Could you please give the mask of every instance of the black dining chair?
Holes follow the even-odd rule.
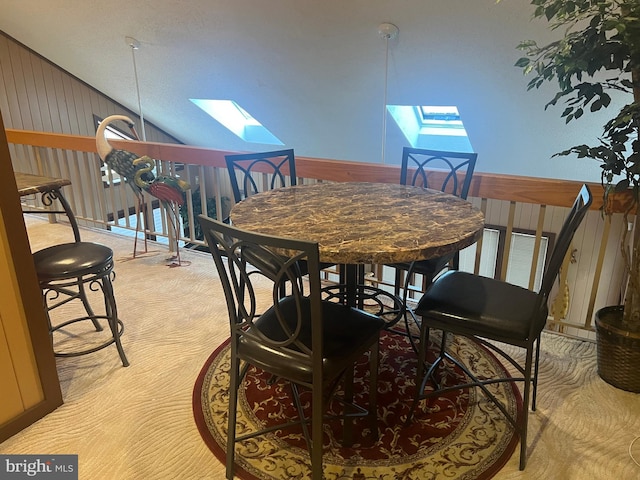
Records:
[[[321,299],[318,243],[275,237],[244,231],[200,214],[199,221],[214,259],[226,299],[230,324],[231,347],[228,434],[226,460],[227,478],[232,480],[234,472],[235,444],[275,430],[300,424],[306,440],[311,459],[311,479],[322,480],[323,436],[323,421],[326,407],[341,382],[346,383],[343,422],[349,422],[353,416],[368,416],[373,434],[377,437],[376,414],[376,391],[379,335],[384,323],[380,318],[357,309]],[[260,369],[291,384],[292,398],[300,417],[285,424],[240,436],[236,432],[238,389],[249,368]],[[369,350],[370,374],[368,411],[352,403],[350,395],[354,364]],[[299,394],[301,389],[311,390],[311,414],[305,413]],[[308,266],[308,275],[303,279],[308,285],[306,295],[302,290],[302,275],[299,267],[302,261]],[[265,288],[258,278],[269,278],[271,287],[261,301],[257,293]]]
[[[294,149],[289,149],[275,151],[225,155],[227,169],[229,173],[235,204],[254,194],[273,189],[297,184]]]
[[[466,200],[468,195],[477,158],[477,153],[452,152],[415,148],[403,147],[400,183],[404,185],[418,186],[446,192]],[[425,290],[437,275],[448,267],[458,269],[459,255],[457,251],[440,257],[424,260],[388,265],[395,268],[395,279],[394,294],[399,297],[402,290],[402,302],[406,313],[410,314],[413,320],[417,322],[413,310],[408,303],[412,279],[417,274],[422,275]],[[406,331],[401,332],[414,339],[410,333],[409,318],[405,314]],[[391,326],[393,331],[399,331]]]
[[[592,195],[587,185],[583,185],[562,227],[544,273],[541,288],[536,292],[502,281],[461,271],[450,271],[437,278],[423,296],[414,312],[421,318],[421,338],[416,382],[419,386],[407,421],[409,422],[417,404],[420,400],[435,396],[446,391],[464,388],[479,387],[506,417],[520,436],[520,471],[525,469],[527,457],[527,442],[528,412],[530,401],[532,410],[536,410],[536,401],[541,333],[547,321],[549,295],[574,236],[592,202]],[[467,367],[446,351],[449,335],[462,335],[473,339],[495,352],[513,366],[519,377],[487,378],[480,372],[473,372],[473,366]],[[486,385],[507,382],[523,382],[523,413],[520,419],[514,418],[491,392]],[[425,375],[423,365],[427,348],[426,333],[428,329],[437,329],[443,331],[438,358],[430,365]],[[453,376],[442,375],[447,366],[447,361],[457,365],[470,380],[460,385],[449,385],[445,382]],[[500,343],[525,349],[524,362],[520,361],[500,348]],[[426,391],[428,382],[433,382],[433,389]]]
[[[233,193],[235,204],[242,200],[252,195],[277,188],[297,185],[295,157],[293,148],[275,151],[225,155],[225,159]],[[335,264],[321,263],[321,269],[332,267]],[[304,261],[300,267],[305,270]],[[229,219],[225,219],[225,223],[229,223]]]

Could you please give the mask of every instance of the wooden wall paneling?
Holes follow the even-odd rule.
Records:
[[[78,119],[74,90],[74,83],[75,81],[72,77],[62,74],[62,83],[64,91],[64,103],[68,118],[69,118],[70,130],[67,132],[62,132],[80,136],[80,129]]]
[[[89,100],[89,104],[88,108],[85,113],[87,117],[88,123],[88,127],[87,134],[95,136],[95,125],[93,117],[93,114],[100,115],[107,107],[108,102],[106,100],[104,96],[99,94],[96,90],[92,89],[87,89]]]
[[[46,131],[54,131],[47,96],[47,89],[44,80],[42,62],[35,59],[33,55],[28,55],[29,65],[30,65],[33,79],[33,89],[29,94],[29,96],[34,98],[34,103],[37,104],[37,114],[33,115],[38,117],[40,121],[40,126],[39,130]]]
[[[17,79],[23,79],[23,73],[19,53],[14,44],[9,44],[7,64],[11,70],[11,82],[7,85],[8,91],[15,99],[12,105],[15,109],[13,110],[11,118],[12,122],[12,126],[18,125],[18,128],[30,129],[29,125],[31,125],[30,117],[25,116],[24,108],[28,108],[28,101],[24,84]]]
[[[70,82],[70,93],[74,110],[71,112],[75,120],[75,126],[77,129],[78,135],[87,135],[85,126],[85,122],[83,112],[84,107],[81,90],[81,86],[78,81],[73,77]]]
[[[38,102],[38,96],[34,79],[34,74],[30,59],[31,56],[29,52],[24,49],[19,49],[19,54],[22,71],[22,80],[24,83],[27,103],[21,103],[21,108],[27,108],[24,113],[24,118],[28,118],[32,129],[39,131],[46,131],[43,124],[42,118],[43,116],[40,110]]]
[[[71,133],[72,129],[65,97],[65,92],[63,76],[59,69],[54,68],[53,66],[49,66],[52,79],[53,90],[51,94],[50,102],[55,103],[51,108],[56,111],[59,118],[59,125],[60,130],[56,130],[65,133]]]
[[[10,83],[12,80],[9,56],[9,47],[8,40],[0,35],[0,93],[5,92],[5,94],[0,94],[0,111],[4,116],[5,124],[9,125],[13,124],[11,117],[12,113],[17,107],[17,103],[14,96],[8,95],[9,88]]]
[[[95,99],[91,100],[95,101],[95,106],[92,110],[92,113],[99,116],[103,118],[114,113],[115,113],[115,107],[112,102],[108,101],[108,99],[103,95],[99,95],[96,91]],[[95,124],[93,124],[93,117],[92,119],[92,123],[93,129],[91,130],[95,133]]]
[[[90,95],[86,88],[82,83],[75,79],[74,80],[74,94],[76,102],[76,106],[80,132],[83,135],[91,136],[93,131],[93,120],[88,118],[88,114],[91,110]]]
[[[49,113],[50,122],[52,132],[63,132],[61,120],[60,111],[58,107],[56,82],[54,80],[54,71],[51,65],[45,62],[39,62],[42,73],[42,80],[43,82],[42,89],[45,93],[45,100],[46,107]]]

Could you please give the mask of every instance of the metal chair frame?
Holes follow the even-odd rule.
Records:
[[[449,193],[463,199],[467,199],[478,154],[471,152],[452,152],[408,147],[404,147],[402,157],[400,184],[405,185],[420,186]],[[393,264],[396,270],[394,293],[396,297],[400,297],[400,290],[403,289],[402,300],[406,331],[402,333],[407,335],[416,351],[415,338],[410,332],[409,318],[406,313],[410,315],[414,323],[419,326],[419,322],[412,309],[408,304],[408,297],[411,281],[415,273],[420,273],[426,276],[426,288],[430,285],[435,277],[449,265],[454,269],[458,269],[459,259],[459,253],[455,252],[445,257],[413,262],[405,264]]]
[[[297,184],[294,150],[289,149],[275,151],[226,155],[225,159],[236,204],[247,197],[263,191]],[[270,177],[267,181],[267,188],[262,188],[253,174],[266,175]]]
[[[227,302],[231,336],[231,357],[226,471],[228,480],[234,477],[235,443],[277,429],[301,425],[310,454],[312,479],[322,479],[322,426],[327,403],[344,379],[343,416],[346,444],[351,442],[350,419],[355,416],[368,416],[373,434],[377,437],[376,392],[379,333],[385,323],[378,318],[357,309],[321,300],[320,265],[317,243],[269,236],[241,230],[200,214],[199,220],[214,259]],[[236,437],[238,389],[248,369],[252,365],[291,383],[293,398],[299,416],[297,420],[246,435]],[[368,351],[370,356],[369,410],[353,404],[353,363]],[[272,281],[271,300],[267,305],[259,305],[254,281],[257,274]],[[306,418],[299,397],[299,387],[310,388],[312,396],[311,418]],[[308,294],[303,293],[300,266],[303,261],[307,268],[305,280],[308,285]],[[331,350],[338,344],[338,351]]]
[[[520,436],[520,471],[525,469],[527,456],[528,409],[536,410],[541,333],[547,320],[549,295],[577,229],[581,223],[592,202],[592,195],[587,185],[583,185],[561,229],[545,272],[540,290],[536,293],[505,282],[458,271],[450,271],[437,278],[422,298],[415,312],[421,319],[419,359],[417,371],[416,383],[420,382],[407,422],[411,419],[418,402],[451,390],[474,387],[479,387],[504,415]],[[519,377],[481,378],[446,351],[448,335],[461,335],[471,338],[490,349],[511,364],[517,370]],[[523,399],[524,412],[521,419],[513,418],[499,400],[487,388],[487,384],[522,382],[524,390]],[[442,388],[435,377],[436,371],[445,360],[453,363],[463,370],[471,381]],[[423,376],[425,358],[427,346],[427,333],[429,329],[438,329],[443,331],[438,357]],[[509,302],[525,297],[529,300],[526,305],[516,305],[523,310],[517,314],[528,318],[522,323],[512,313],[491,307],[491,300]],[[496,342],[526,349],[524,365],[500,348]],[[477,304],[468,298],[474,292],[483,292]],[[428,381],[433,381],[434,389],[425,394]],[[501,298],[487,299],[492,293],[501,292]]]

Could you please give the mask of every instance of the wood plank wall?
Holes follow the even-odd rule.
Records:
[[[103,118],[113,114],[127,115],[139,123],[138,115],[47,60],[0,30],[0,109],[3,117],[5,128],[30,130],[88,136],[95,136],[95,131],[93,114]],[[181,143],[178,139],[164,132],[151,123],[145,121],[147,140],[165,143]]]

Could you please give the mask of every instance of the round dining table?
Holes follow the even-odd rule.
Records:
[[[364,308],[384,319],[390,328],[405,316],[406,307],[400,298],[386,290],[372,286],[364,277],[364,265],[404,263],[438,257],[469,246],[481,237],[484,225],[484,214],[469,202],[453,195],[420,187],[387,183],[345,182],[339,183],[323,182],[275,189],[253,195],[236,204],[231,210],[229,217],[235,227],[270,235],[317,242],[321,263],[342,265],[339,284],[323,287],[326,299],[340,301],[348,305]]]
[[[396,323],[405,310],[402,301],[388,292],[366,286],[358,267],[364,264],[394,264],[434,258],[466,247],[476,242],[482,234],[485,216],[469,202],[452,195],[438,191],[407,185],[357,182],[331,183],[322,182],[275,189],[248,197],[234,206],[230,213],[230,221],[238,228],[270,235],[318,242],[320,262],[345,265],[343,281],[339,287],[328,287],[325,291],[351,305],[361,305],[367,299],[373,299],[383,306],[379,299],[380,294],[390,298],[395,307],[390,309],[392,319],[388,323]]]
[[[280,188],[254,195],[236,204],[230,212],[230,219],[236,227],[266,234],[318,242],[321,262],[341,264],[392,264],[438,257],[471,245],[481,236],[484,225],[484,214],[469,202],[449,194],[419,187],[394,184],[348,182],[344,183],[319,183]]]

